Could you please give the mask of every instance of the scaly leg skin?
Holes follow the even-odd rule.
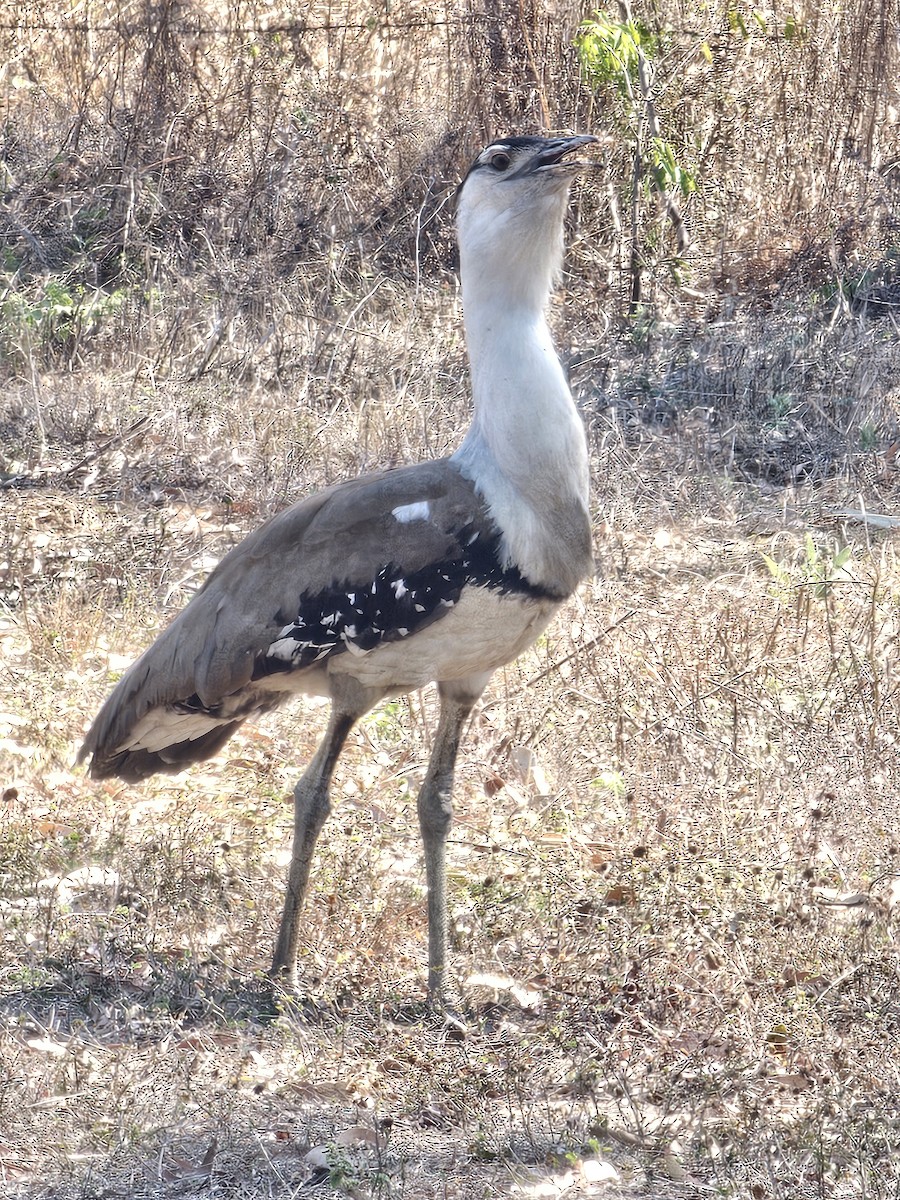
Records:
[[[360,714],[334,708],[332,712],[326,734],[316,753],[294,791],[295,816],[293,845],[283,914],[275,950],[271,974],[293,992],[297,989],[297,962],[300,932],[300,914],[308,882],[315,845],[330,810],[329,789],[335,766],[347,737]]]
[[[455,764],[463,728],[481,692],[461,694],[458,688],[451,692],[441,686],[441,711],[434,745],[425,778],[418,796],[418,812],[424,847],[427,889],[428,939],[429,956],[428,995],[430,1006],[441,1011],[447,1008],[445,972],[448,943],[448,929],[446,871],[446,843],[452,819],[452,794]]]

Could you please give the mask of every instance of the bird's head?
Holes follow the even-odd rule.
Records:
[[[468,291],[480,281],[518,292],[523,287],[544,297],[561,260],[563,223],[569,187],[576,174],[589,164],[575,156],[579,149],[601,139],[588,135],[548,138],[528,136],[501,138],[485,148],[473,163],[461,185],[457,205],[457,226],[463,287]]]

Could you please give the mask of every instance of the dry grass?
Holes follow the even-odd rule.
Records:
[[[889,105],[895,46],[864,4],[809,17],[803,38],[740,34],[726,22],[730,4],[702,8],[715,65],[699,54],[697,15],[653,8],[672,34],[658,80],[664,129],[703,185],[688,210],[695,247],[676,263],[657,213],[642,213],[647,308],[626,320],[627,257],[613,217],[627,205],[631,151],[623,136],[608,175],[588,178],[574,206],[564,301],[554,318],[591,439],[598,573],[529,655],[496,676],[471,725],[460,772],[451,855],[452,967],[470,1027],[466,1038],[423,1015],[424,901],[415,801],[436,718],[430,693],[389,704],[362,722],[342,760],[308,905],[300,1003],[272,996],[264,978],[280,907],[290,824],[287,796],[324,726],[323,708],[303,702],[236,737],[216,762],[138,788],[91,784],[71,766],[79,737],[115,678],[242,534],[295,498],[348,474],[447,452],[467,422],[465,370],[448,219],[453,180],[487,130],[614,121],[612,99],[585,93],[570,48],[578,6],[511,6],[507,25],[485,13],[425,29],[402,24],[426,11],[393,5],[394,26],[348,19],[311,33],[261,31],[269,10],[156,5],[123,24],[84,11],[92,32],[69,29],[50,2],[0,34],[6,52],[0,367],[0,1194],[31,1200],[194,1196],[601,1197],[881,1200],[898,1197],[898,898],[898,428],[896,115]],[[213,32],[182,37],[194,17]],[[849,68],[833,47],[856,45]]]
[[[308,914],[300,1009],[272,1007],[263,980],[280,903],[289,819],[285,797],[322,728],[322,708],[302,704],[243,734],[216,763],[137,789],[90,785],[69,766],[79,733],[120,669],[226,545],[291,495],[371,463],[412,457],[427,418],[431,452],[443,451],[465,420],[456,366],[432,368],[431,312],[398,321],[397,365],[361,405],[298,409],[256,387],[216,391],[169,383],[156,394],[165,411],[129,437],[135,403],[116,380],[96,377],[88,391],[96,426],[64,460],[56,423],[73,412],[71,379],[53,379],[55,405],[45,406],[43,456],[27,468],[46,485],[2,492],[7,608],[4,624],[2,1059],[0,1164],[10,1196],[293,1195],[303,1183],[323,1179],[319,1194],[418,1196],[566,1195],[896,1196],[892,1143],[900,1081],[888,1046],[897,1021],[896,679],[898,567],[891,529],[847,515],[853,509],[895,518],[893,460],[844,437],[843,454],[806,484],[778,485],[735,469],[734,427],[682,408],[663,422],[628,399],[628,382],[639,370],[661,395],[673,359],[606,342],[614,406],[590,415],[600,573],[533,652],[498,676],[472,725],[462,768],[452,849],[453,965],[472,1028],[461,1042],[420,1016],[426,930],[414,800],[435,718],[430,695],[396,702],[363,721],[336,780],[340,803],[323,839]],[[859,354],[876,374],[887,361],[875,329],[859,327]],[[102,429],[116,440],[85,468],[74,469]],[[683,388],[700,393],[712,370],[707,355]],[[370,379],[376,352],[359,352],[354,368]]]

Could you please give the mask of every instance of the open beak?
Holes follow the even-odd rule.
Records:
[[[557,138],[548,140],[545,147],[530,161],[526,169],[528,172],[573,173],[589,165],[588,161],[566,157],[584,146],[593,143],[599,143],[601,139],[592,135],[576,135],[576,136]]]

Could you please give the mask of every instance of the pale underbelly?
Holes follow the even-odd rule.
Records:
[[[526,597],[513,593],[503,594],[484,588],[466,588],[454,608],[438,621],[408,637],[384,643],[363,657],[343,654],[329,661],[327,670],[331,676],[350,675],[365,686],[380,687],[395,693],[413,690],[433,681],[447,682],[493,671],[514,659],[538,638],[559,607],[559,601]]]
[[[211,727],[254,716],[276,707],[295,694],[333,696],[354,680],[374,705],[381,698],[413,691],[431,682],[448,683],[472,678],[477,695],[490,673],[513,660],[538,638],[560,606],[558,601],[497,592],[487,588],[466,588],[457,603],[442,618],[404,638],[384,642],[366,653],[341,652],[314,666],[264,677],[218,703],[214,710],[195,712],[176,706],[156,707],[139,720],[120,749],[157,751],[168,745],[204,736]]]

